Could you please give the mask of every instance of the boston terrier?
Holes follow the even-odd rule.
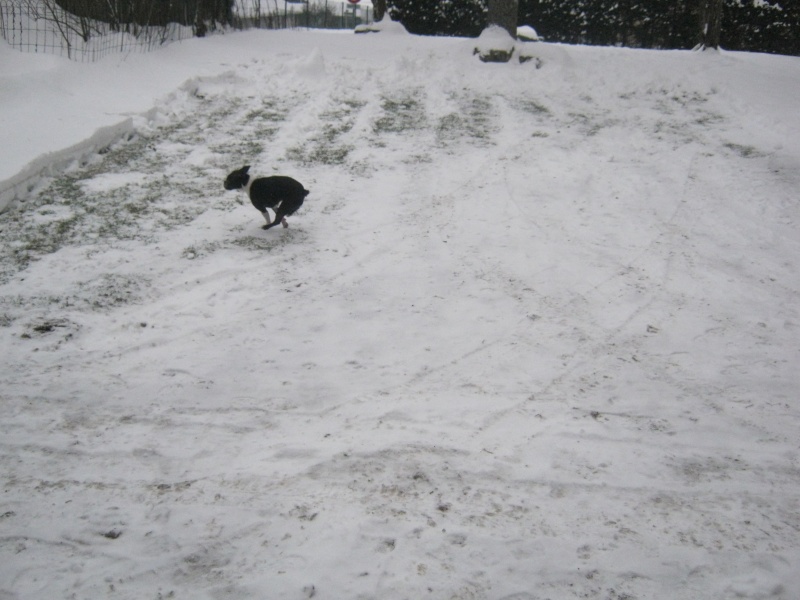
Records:
[[[301,207],[309,191],[304,188],[302,184],[290,177],[284,176],[272,176],[254,179],[248,173],[250,165],[234,171],[228,175],[224,183],[224,189],[229,190],[243,189],[248,195],[254,207],[261,212],[267,223],[261,228],[266,230],[280,223],[285,227],[288,227],[287,216],[291,215]],[[275,219],[271,221],[266,208],[272,208],[275,212]]]

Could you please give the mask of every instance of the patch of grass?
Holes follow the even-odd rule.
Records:
[[[169,163],[167,158],[156,151],[154,137],[135,134],[111,147],[107,153],[103,155],[103,160],[89,169],[83,170],[80,175],[81,179],[88,179],[100,173],[127,171],[131,170],[131,165],[145,160],[153,172],[162,172]],[[160,131],[159,134],[163,135],[166,131]]]
[[[281,231],[279,235],[275,235],[276,231],[264,236],[249,236],[233,239],[230,244],[236,247],[259,252],[270,251],[274,250],[292,243],[305,241],[308,237],[306,233],[301,230],[291,227]]]
[[[29,327],[32,333],[50,333],[57,325],[52,324],[62,321],[69,322],[65,318],[52,316],[66,310],[94,312],[111,310],[126,305],[139,303],[144,300],[151,287],[150,281],[143,276],[108,273],[87,281],[78,282],[67,291],[61,294],[33,295],[10,295],[0,297],[0,306],[3,310],[0,325],[8,327],[17,321],[31,318],[31,314],[47,315]]]
[[[56,252],[62,247],[113,243],[117,240],[149,242],[162,230],[168,230],[187,225],[208,209],[229,210],[238,206],[238,196],[223,196],[222,181],[209,179],[209,173],[218,178],[218,166],[252,161],[263,152],[264,146],[275,133],[294,105],[279,96],[265,98],[254,109],[251,100],[211,96],[197,96],[191,109],[184,118],[165,113],[164,125],[132,134],[103,149],[75,170],[55,176],[43,186],[37,197],[15,205],[4,213],[0,233],[0,284],[43,256]],[[113,177],[97,181],[98,185],[86,184],[99,175],[127,174],[133,172],[146,174],[142,181],[115,186]],[[335,146],[316,150],[322,155],[311,155],[311,159],[338,163],[347,152]],[[205,162],[203,153],[197,155],[201,162],[184,160],[199,148],[208,152],[209,160]],[[208,126],[215,128],[213,148],[208,145]],[[348,115],[354,110],[354,103],[345,102],[342,109]],[[340,133],[332,128],[328,136],[336,140]]]
[[[51,333],[60,329],[79,329],[79,326],[64,318],[47,318],[31,323],[29,330],[35,334],[43,335]],[[28,337],[31,337],[29,333]]]
[[[148,280],[142,277],[114,274],[103,274],[99,278],[78,284],[78,290],[72,298],[73,305],[79,307],[83,306],[95,310],[106,310],[133,303],[140,303],[150,285]]]
[[[428,164],[433,162],[433,157],[429,154],[424,152],[422,153],[416,153],[408,156],[404,158],[402,162],[405,164],[413,165],[420,164]]]
[[[754,146],[737,144],[729,142],[724,144],[724,147],[734,152],[743,158],[753,158],[763,156]]]
[[[511,100],[511,105],[518,110],[530,114],[538,116],[550,116],[551,112],[549,108],[533,99],[527,98],[520,99]]]
[[[296,146],[288,149],[286,153],[286,158],[306,166],[314,165],[314,164],[331,166],[344,164],[348,157],[354,146],[343,144],[323,143],[321,144],[316,144],[309,148],[301,146]]]
[[[268,252],[295,242],[303,242],[308,236],[301,230],[293,228],[274,230],[260,235],[249,235],[224,241],[224,242],[217,241],[194,244],[185,248],[181,254],[181,258],[188,260],[195,260],[203,258],[219,251],[236,248],[259,252]]]
[[[581,113],[570,113],[569,116],[572,119],[571,124],[576,124],[581,128],[587,137],[591,137],[598,134],[603,128],[611,124],[611,121],[603,121],[599,120],[593,116]]]
[[[340,165],[345,163],[354,146],[344,142],[340,139],[353,129],[358,114],[365,104],[363,101],[352,99],[334,99],[334,105],[320,114],[322,124],[321,131],[302,143],[287,149],[285,158],[306,165]]]
[[[4,214],[4,225],[0,234],[0,282],[5,282],[13,273],[25,268],[40,256],[54,252],[74,236],[80,222],[80,217],[72,211],[65,211],[62,218],[53,219],[43,223],[37,217],[36,207],[28,205],[25,208]]]
[[[280,125],[285,121],[290,111],[290,107],[284,100],[274,98],[264,98],[260,107],[248,111],[235,126],[236,130],[241,132],[243,136],[242,140],[238,141],[237,148],[238,153],[243,156],[257,156],[263,152],[265,144],[273,139],[280,129]],[[218,149],[223,152],[227,151],[224,146]]]
[[[15,206],[3,215],[4,225],[0,231],[0,282],[7,281],[14,273],[26,268],[34,261],[67,245],[78,245],[103,239],[149,239],[153,228],[169,228],[188,222],[199,213],[197,202],[181,204],[175,200],[177,186],[167,178],[155,176],[144,184],[130,184],[117,188],[95,191],[83,184],[99,174],[140,170],[144,172],[158,172],[160,160],[148,151],[148,146],[140,141],[126,146],[117,146],[108,150],[97,164],[92,164],[80,170],[55,177],[36,199]]]
[[[277,123],[285,121],[289,110],[285,103],[278,99],[274,98],[263,98],[261,107],[251,110],[245,114],[244,122],[249,123],[253,122],[258,123]]]
[[[439,119],[436,128],[436,134],[439,145],[447,145],[468,138],[473,145],[484,146],[492,145],[494,142],[492,138],[499,128],[495,122],[495,112],[491,97],[485,95],[461,93],[451,95],[451,99],[455,101],[460,109],[456,112],[452,112]]]
[[[705,126],[721,123],[725,120],[721,115],[714,113],[706,111],[698,111],[699,116],[695,117],[694,123],[698,125]]]
[[[424,106],[419,97],[421,90],[412,90],[395,97],[388,97],[384,96],[381,102],[381,115],[373,123],[372,128],[374,134],[399,133],[427,128],[427,119]]]
[[[679,90],[672,93],[669,100],[684,107],[691,105],[695,105],[704,103],[708,101],[707,97],[696,91],[689,92],[684,90]]]
[[[218,98],[213,97],[209,99],[208,97],[203,97],[197,112],[207,116],[208,120],[205,123],[215,123],[226,120],[242,111],[244,100],[243,98],[235,97],[225,97],[221,103]]]
[[[458,113],[451,113],[439,119],[436,131],[440,143],[444,143],[455,140],[463,136],[466,128],[465,121]]]
[[[204,257],[213,253],[224,246],[219,242],[207,242],[202,244],[189,246],[182,251],[181,258],[189,260],[193,260]]]

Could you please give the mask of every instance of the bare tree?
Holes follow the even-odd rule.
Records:
[[[488,21],[489,25],[497,25],[508,31],[512,38],[516,39],[517,24],[518,18],[518,0],[489,0],[488,5]]]
[[[718,49],[720,40],[723,4],[723,0],[699,0],[699,37],[696,49],[701,50],[710,49]]]
[[[373,21],[377,22],[381,21],[386,13],[386,0],[373,0]]]

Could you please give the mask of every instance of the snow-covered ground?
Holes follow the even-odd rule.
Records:
[[[472,56],[473,40],[284,31],[243,33],[185,42],[156,53],[82,64],[0,48],[1,189],[13,203],[0,217],[1,395],[0,598],[463,599],[797,599],[800,595],[800,235],[800,59],[762,55],[643,51],[536,44],[529,49],[540,61],[485,65]],[[241,195],[221,188],[226,173],[245,164],[260,174],[291,174],[313,192],[287,229],[261,230],[262,218]]]

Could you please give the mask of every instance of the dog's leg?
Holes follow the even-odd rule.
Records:
[[[277,207],[276,212],[275,218],[271,226],[277,225],[279,223],[281,223],[285,229],[288,227],[288,222],[286,219],[286,212],[282,202],[280,206]]]
[[[279,224],[282,224],[284,228],[288,228],[289,226],[288,221],[285,217],[281,217],[281,219],[276,218],[274,221],[267,225],[262,226],[262,229],[266,230],[271,228]]]
[[[277,218],[276,214],[276,219],[271,221],[268,220],[266,225],[262,226],[262,230],[267,230],[277,225],[282,222]]]

